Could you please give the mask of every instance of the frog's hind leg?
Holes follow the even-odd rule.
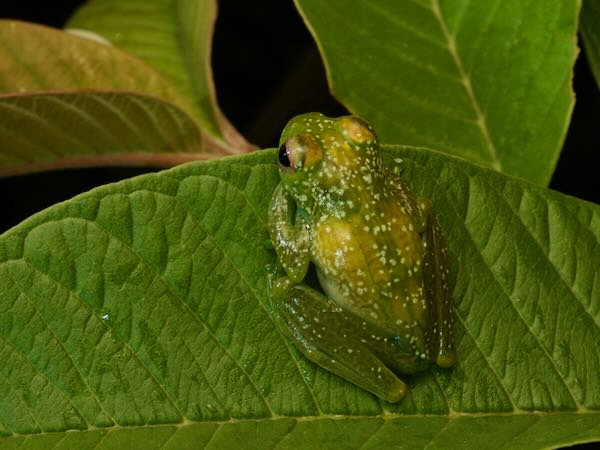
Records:
[[[329,298],[305,285],[292,286],[283,279],[275,281],[281,286],[273,291],[271,302],[275,319],[279,329],[288,339],[292,340],[300,351],[311,361],[389,402],[397,402],[405,396],[406,386],[361,340],[361,320],[354,316],[344,312]],[[287,288],[281,289],[285,283]]]
[[[424,275],[426,294],[432,321],[432,331],[430,337],[430,352],[436,364],[444,368],[453,366],[456,361],[456,357],[453,345],[452,315],[448,283],[448,269],[447,245],[438,221],[432,213],[430,202],[426,199],[419,199],[419,204],[425,215],[427,224],[423,235],[424,257]]]
[[[398,171],[388,171],[386,173],[386,177],[390,182],[391,187],[395,190],[395,197],[402,207],[403,212],[407,214],[413,218],[419,232],[423,232],[427,222],[426,211],[424,211],[418,200],[413,195],[407,184],[397,175],[399,175]]]

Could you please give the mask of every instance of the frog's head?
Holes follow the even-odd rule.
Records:
[[[344,116],[337,118],[329,118],[319,113],[309,113],[294,117],[288,122],[281,136],[278,156],[281,178],[284,188],[305,208],[309,210],[315,198],[321,197],[324,192],[337,192],[341,194],[350,186],[364,185],[372,179],[372,175],[381,170],[377,140],[372,126],[365,120],[355,116]]]

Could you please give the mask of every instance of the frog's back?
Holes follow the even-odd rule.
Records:
[[[426,340],[426,336],[419,336],[422,330],[428,329],[428,317],[422,271],[424,250],[418,227],[412,218],[395,199],[381,199],[376,208],[372,208],[367,212],[361,210],[342,218],[331,216],[323,217],[313,225],[313,261],[317,267],[323,290],[341,306],[395,336],[408,336],[418,344],[415,349],[416,353],[424,351],[423,344]]]

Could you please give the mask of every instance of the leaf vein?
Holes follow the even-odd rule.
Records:
[[[297,427],[299,423],[299,420],[295,419],[293,425],[288,431],[286,435],[285,433],[282,438],[277,443],[273,448],[273,450],[275,450],[279,447],[280,447],[287,437],[291,435]]]
[[[63,156],[60,152],[55,152],[52,147],[46,147],[36,142],[31,134],[19,133],[11,129],[6,125],[0,122],[0,126],[6,130],[10,134],[14,136],[18,140],[22,142],[27,143],[42,150],[42,152],[47,152],[58,157]],[[0,108],[14,111],[36,121],[39,120],[39,116],[31,112],[30,111],[15,104],[9,104],[4,101],[0,103]],[[72,138],[62,130],[54,126],[50,126],[48,121],[40,121],[40,123],[47,129],[58,135],[61,135],[68,140]],[[21,155],[20,160],[27,162],[31,162],[32,160]]]
[[[379,427],[360,445],[361,446],[356,449],[359,450],[364,449],[366,445],[383,429],[386,424],[386,421],[382,420],[380,423]]]
[[[97,103],[103,105],[106,109],[111,111],[116,117],[120,118],[124,125],[125,125],[130,129],[133,134],[137,135],[140,143],[145,142],[146,148],[153,148],[152,138],[147,135],[148,134],[142,132],[137,125],[132,122],[131,120],[112,104],[103,97],[95,96]],[[113,98],[119,95],[118,94],[114,94]]]
[[[424,450],[431,447],[432,444],[437,438],[439,436],[446,430],[451,423],[452,421],[448,419],[447,420],[443,427],[439,429],[437,433],[433,436],[431,438],[427,444],[426,446],[425,444]]]
[[[224,424],[220,423],[222,424],[217,424],[219,425],[215,427],[213,432],[210,437],[206,442],[205,447],[204,445],[204,450],[209,449],[211,444],[215,437],[223,426]]]
[[[70,110],[77,114],[82,119],[83,119],[95,129],[99,131],[102,135],[112,142],[115,147],[119,148],[120,146],[118,141],[114,136],[107,132],[100,122],[97,120],[84,109],[75,107],[71,102],[65,101],[60,97],[48,96],[41,96],[40,99],[46,100],[50,103],[54,103],[67,110]],[[89,147],[89,143],[76,140],[72,135],[65,132],[58,126],[53,126],[53,128],[60,130],[65,137],[73,142],[78,146],[82,148],[86,148]],[[81,101],[90,100],[97,100],[100,96],[92,94],[85,94],[80,97]],[[78,98],[74,95],[72,98],[76,101]],[[41,119],[47,124],[48,120]]]

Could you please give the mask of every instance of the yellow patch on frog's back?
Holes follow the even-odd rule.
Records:
[[[401,337],[414,336],[409,343],[415,354],[428,357],[423,329],[427,327],[428,316],[422,274],[422,245],[418,232],[410,227],[411,218],[404,214],[396,214],[392,226],[382,230],[378,222],[366,220],[358,212],[346,220],[333,217],[324,218],[313,226],[312,259],[326,279],[326,283],[321,283],[328,296],[341,306],[353,312],[364,319],[384,329],[393,330]],[[373,226],[379,226],[379,231],[374,231]]]
[[[316,224],[313,230],[313,255],[314,261],[327,276],[344,277],[344,273],[352,273],[364,266],[364,259],[360,251],[360,245],[356,238],[356,230],[351,224],[344,220],[333,217],[329,217],[324,220]]]
[[[378,297],[377,286],[385,285],[390,282],[393,274],[384,258],[381,257],[379,245],[369,230],[364,230],[349,221],[333,217],[329,217],[315,224],[313,229],[312,252],[313,261],[324,275],[340,283],[339,289],[356,300],[369,301]],[[341,299],[336,299],[341,303]]]

